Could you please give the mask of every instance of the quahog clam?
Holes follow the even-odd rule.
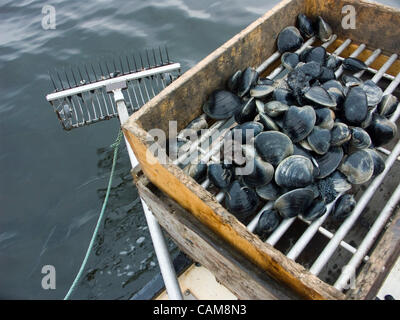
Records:
[[[286,219],[295,217],[304,213],[309,207],[313,201],[314,197],[313,191],[303,188],[299,188],[301,189],[296,189],[288,192],[282,195],[276,200],[274,204],[274,208],[278,211],[282,218]]]
[[[255,229],[255,234],[259,235],[261,239],[265,238],[277,228],[281,220],[281,218],[277,211],[273,209],[269,209],[262,212]]]
[[[220,189],[226,189],[230,184],[234,176],[234,170],[233,165],[229,164],[219,163],[212,163],[208,165],[207,170],[207,175],[208,179],[212,182],[213,185]]]
[[[225,206],[229,212],[236,216],[239,221],[243,222],[247,220],[253,214],[254,214],[258,207],[260,202],[258,197],[254,190],[248,187],[241,184],[238,180],[234,180],[228,188],[226,192],[225,202]]]
[[[367,95],[363,89],[359,87],[352,87],[346,97],[344,104],[344,116],[349,124],[358,126],[366,119],[368,111]]]
[[[347,178],[350,183],[357,185],[362,184],[368,181],[372,177],[374,170],[374,163],[370,153],[364,150],[358,150],[345,158],[339,169]]]
[[[292,52],[300,48],[304,42],[304,40],[300,33],[298,29],[292,26],[290,26],[285,28],[279,33],[277,41],[277,46],[280,53],[288,52]]]
[[[397,132],[397,128],[396,124],[384,117],[378,114],[374,113],[372,116],[372,120],[370,125],[366,129],[370,136],[373,143],[375,147],[379,147],[388,143],[396,136]]]
[[[293,155],[293,144],[289,137],[281,132],[275,131],[261,132],[255,139],[255,147],[258,153],[263,160],[269,162],[275,167],[284,159],[289,156]]]
[[[331,135],[331,134],[330,130],[322,128],[315,126],[312,131],[307,137],[307,141],[311,148],[314,152],[320,155],[327,153],[330,147]]]
[[[316,31],[314,27],[314,23],[304,14],[302,13],[297,16],[297,25],[299,30],[303,37],[309,38],[313,37],[316,33]]]
[[[322,216],[326,213],[327,209],[326,205],[324,201],[320,199],[317,199],[313,201],[313,202],[307,210],[301,215],[303,219],[304,219],[311,222],[317,219]]]
[[[298,142],[306,138],[310,134],[314,127],[316,120],[316,115],[314,109],[310,106],[297,107],[295,106],[290,106],[287,112],[285,113],[283,121],[283,129],[285,133],[289,136],[294,143]]]
[[[286,158],[280,163],[276,169],[275,174],[275,181],[279,186],[291,189],[307,187],[309,185],[313,182],[314,174],[313,172],[314,168],[312,162],[308,158],[301,156],[295,155]]]
[[[355,200],[353,195],[349,194],[345,194],[338,199],[335,205],[335,208],[332,214],[333,218],[338,221],[342,221],[350,215],[350,214],[354,209],[356,205],[356,200]]]
[[[233,116],[241,110],[242,105],[240,99],[234,94],[228,91],[224,90],[217,90],[212,93],[209,98],[203,106],[203,110],[205,114],[211,118],[216,120],[220,120],[227,119]]]
[[[364,149],[368,148],[371,144],[371,139],[369,135],[364,129],[358,127],[354,127],[352,128],[351,129],[351,138],[350,143],[352,147],[359,149]]]

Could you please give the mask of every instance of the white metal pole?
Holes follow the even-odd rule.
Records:
[[[177,277],[162,231],[158,222],[142,198],[141,197],[141,202],[155,251],[167,293],[170,300],[183,300],[183,298]],[[121,125],[128,120],[129,116],[121,89],[114,90],[114,99],[116,103]],[[138,163],[138,162],[124,134],[124,136],[131,164],[133,169]]]

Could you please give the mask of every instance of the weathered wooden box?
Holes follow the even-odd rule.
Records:
[[[148,132],[155,128],[168,132],[169,121],[177,121],[179,131],[203,112],[201,106],[212,91],[224,87],[227,80],[236,70],[259,65],[276,51],[276,37],[285,26],[295,25],[297,15],[302,12],[313,17],[321,15],[332,25],[338,38],[328,51],[334,50],[348,37],[354,41],[341,55],[346,57],[362,42],[368,46],[358,58],[365,60],[375,48],[381,48],[387,55],[400,52],[399,28],[400,24],[400,11],[371,2],[351,0],[285,0],[220,47],[174,82],[132,116],[123,127],[126,136],[139,162],[144,175],[140,171],[135,174],[139,192],[156,216],[163,227],[175,240],[179,246],[195,260],[203,264],[214,273],[219,280],[240,298],[261,299],[285,299],[289,298],[322,299],[372,298],[383,271],[382,267],[388,268],[398,254],[399,248],[398,243],[400,231],[398,214],[393,220],[392,226],[388,229],[363,269],[359,274],[357,289],[344,294],[310,273],[301,265],[289,259],[275,248],[263,242],[216,201],[215,197],[202,187],[169,160],[166,165],[147,151],[154,142]],[[342,7],[349,4],[355,7],[357,15],[356,29],[342,29]],[[398,59],[386,73],[396,76],[400,69]],[[384,64],[388,57],[381,56],[370,67],[378,69]],[[277,65],[272,65],[268,71]]]

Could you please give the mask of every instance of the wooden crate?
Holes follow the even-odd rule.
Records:
[[[369,49],[362,53],[367,55],[376,48],[381,48],[386,54],[399,52],[398,29],[400,25],[400,11],[384,6],[364,1],[348,0],[285,0],[247,27],[184,74],[138,111],[123,126],[124,132],[136,156],[145,175],[159,190],[152,190],[146,178],[137,176],[139,191],[162,225],[188,254],[217,274],[222,283],[243,298],[285,298],[324,299],[345,299],[345,295],[310,273],[299,264],[287,258],[279,251],[259,239],[232,215],[208,192],[169,160],[164,164],[148,150],[154,141],[148,131],[155,128],[168,132],[169,121],[178,121],[178,131],[182,129],[192,120],[202,113],[202,105],[211,92],[219,88],[224,88],[226,81],[236,70],[251,66],[256,67],[276,51],[276,38],[280,31],[288,25],[295,25],[297,15],[302,12],[310,16],[322,15],[333,27],[338,39],[331,48],[338,47],[347,37],[358,43],[366,43]],[[349,4],[355,7],[357,15],[357,25],[355,30],[345,30],[341,28],[342,7]],[[254,280],[245,279],[258,288],[253,292],[238,288],[229,282],[236,281],[245,286],[238,278],[228,272],[241,272]],[[398,60],[387,72],[395,76],[400,70],[400,64]],[[371,67],[379,69],[388,58],[384,57],[375,61]],[[193,241],[204,241],[204,246],[196,247]],[[353,44],[345,55],[350,53],[357,44]],[[228,264],[227,268],[221,268],[217,263]],[[366,293],[358,296],[355,292],[354,297],[367,297]],[[210,256],[215,257],[215,265],[210,260]],[[223,248],[219,251],[216,244]],[[172,199],[166,198],[164,193]]]

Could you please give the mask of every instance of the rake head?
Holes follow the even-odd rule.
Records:
[[[69,130],[112,118],[118,116],[117,108],[111,92],[107,92],[106,86],[111,86],[116,83],[125,82],[126,86],[123,93],[129,113],[133,113],[150,100],[180,75],[180,63],[174,63],[170,60],[167,48],[147,50],[143,53],[126,55],[106,61],[71,67],[49,72],[50,79],[54,87],[54,92],[47,95],[46,98],[52,106],[63,128]]]

